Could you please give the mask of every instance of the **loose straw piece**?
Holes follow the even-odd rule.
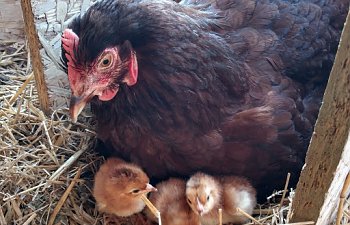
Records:
[[[273,209],[269,208],[267,209],[254,209],[253,211],[253,215],[268,215],[273,213]]]
[[[264,217],[258,220],[259,223],[264,223],[268,220],[273,218],[273,217],[276,215],[272,214],[271,215]]]
[[[219,219],[219,225],[222,225],[222,209],[220,209],[222,208],[218,209]]]
[[[343,217],[344,205],[347,191],[348,191],[350,184],[350,174],[349,172],[344,183],[340,196],[340,200],[337,213],[336,225],[340,225],[342,217]]]
[[[57,215],[67,198],[70,193],[76,182],[80,176],[82,170],[81,167],[80,167],[77,172],[72,181],[65,192],[64,193],[54,209],[53,212],[50,217],[48,223],[48,225],[52,225],[53,224],[55,219]]]
[[[305,222],[298,222],[294,223],[282,224],[276,224],[279,225],[312,225],[316,223],[313,221],[307,221]]]
[[[33,220],[34,220],[37,215],[38,214],[34,213],[22,224],[25,225],[30,225]]]
[[[6,201],[14,198],[21,195],[36,189],[40,187],[45,185],[47,183],[43,183],[38,185],[23,191],[16,194],[12,196],[4,198],[3,201]]]
[[[42,121],[43,129],[44,127],[44,132],[47,138],[47,142],[48,140],[50,150],[54,150],[50,135],[49,134],[45,121]],[[57,158],[56,161],[54,160],[57,165],[58,163]]]
[[[67,135],[67,132],[63,133],[63,135],[60,135],[57,139],[54,144],[56,146],[60,146],[64,143],[65,139],[65,137],[63,136]],[[70,123],[67,128],[68,132],[71,128],[72,126]]]
[[[34,77],[34,73],[32,72],[21,86],[12,98],[10,99],[9,103],[11,106],[18,97],[24,90],[29,83]]]
[[[283,206],[283,202],[285,198],[287,191],[288,187],[291,174],[289,173],[288,172],[287,176],[283,192],[282,196],[278,210],[279,211],[282,207]]]
[[[1,224],[7,225],[7,223],[5,219],[5,217],[2,210],[2,207],[0,207],[0,224],[3,225]]]
[[[263,224],[247,213],[241,209],[237,207],[236,210],[240,213],[246,217],[250,219],[254,222],[260,225],[264,225]]]
[[[50,181],[54,181],[55,180],[67,169],[80,157],[80,155],[86,151],[86,148],[82,148],[84,149],[81,149],[74,154],[63,164],[57,169],[49,179]]]
[[[18,203],[13,199],[10,200],[12,207],[13,210],[19,218],[23,217],[23,214],[20,208],[19,207]]]
[[[152,204],[146,196],[147,195],[142,195],[141,198],[150,210],[156,217],[157,219],[158,217],[158,223],[159,225],[163,224],[161,222],[161,218],[160,213],[156,207]]]

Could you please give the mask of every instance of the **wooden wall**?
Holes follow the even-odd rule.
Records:
[[[349,11],[341,38],[339,47],[324,96],[323,101],[308,151],[305,164],[297,186],[292,209],[293,213],[292,222],[311,221],[315,221],[317,225],[330,225],[334,220],[344,182],[350,170],[350,13]]]
[[[20,0],[0,0],[0,40],[24,40],[24,28],[21,8],[20,4]]]

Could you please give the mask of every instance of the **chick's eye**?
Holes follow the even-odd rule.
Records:
[[[131,191],[131,193],[136,194],[140,192],[140,190],[139,189],[135,189]]]
[[[188,198],[187,197],[187,202],[190,204],[192,204],[191,200]]]
[[[210,198],[210,197],[208,194],[207,199],[208,202]]]

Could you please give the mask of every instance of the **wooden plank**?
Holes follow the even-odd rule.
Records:
[[[334,220],[341,190],[346,176],[350,169],[350,144],[349,139],[350,117],[350,12],[347,17],[347,21],[344,27],[339,47],[324,96],[324,101],[322,105],[308,151],[304,168],[301,173],[292,208],[293,215],[292,222],[311,221],[317,221],[317,225],[328,225]]]
[[[24,41],[24,25],[21,10],[20,0],[0,0],[0,40],[12,40],[16,41],[20,40]]]
[[[349,136],[342,156],[341,157],[339,164],[334,173],[333,180],[328,191],[325,195],[325,199],[318,218],[316,224],[327,225],[332,224],[336,217],[337,209],[339,206],[339,202],[341,198],[341,192],[344,185],[344,182],[349,171],[350,163],[350,136]]]
[[[347,193],[349,189],[350,185],[350,173],[348,173],[348,174],[345,181],[344,185],[340,194],[340,201],[338,205],[336,225],[340,225],[342,221],[342,219],[344,215],[344,207],[348,193]],[[349,144],[350,143],[348,140],[347,144]]]
[[[21,0],[21,3],[25,25],[25,31],[28,39],[28,43],[30,52],[33,70],[36,82],[36,85],[38,93],[39,101],[41,108],[41,110],[47,114],[50,112],[49,104],[48,91],[44,76],[43,68],[43,64],[41,60],[40,50],[38,37],[35,26],[34,18],[32,10],[31,1],[29,0]]]

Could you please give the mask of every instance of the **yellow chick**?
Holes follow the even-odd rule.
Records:
[[[186,190],[187,203],[196,214],[200,216],[200,221],[202,225],[215,225],[219,223],[218,209],[222,208],[223,224],[228,223],[243,224],[248,219],[237,211],[237,207],[251,215],[256,204],[256,191],[248,181],[244,178],[233,176],[218,177],[218,178],[202,173],[196,173],[187,181]]]
[[[156,187],[158,191],[150,194],[150,200],[160,212],[163,225],[200,225],[199,216],[194,213],[186,202],[186,193],[185,195],[186,187],[186,181],[179,179],[172,178],[168,180],[160,183]],[[146,214],[152,221],[157,221],[156,217],[149,211],[151,210],[146,209]]]
[[[140,212],[145,208],[145,204],[141,198],[142,195],[157,190],[153,186],[149,184],[149,178],[143,171],[141,168],[134,164],[129,163],[117,158],[109,158],[100,168],[98,172],[96,173],[94,182],[93,195],[96,201],[97,205],[99,211],[108,213],[123,217],[126,217],[136,213]]]

